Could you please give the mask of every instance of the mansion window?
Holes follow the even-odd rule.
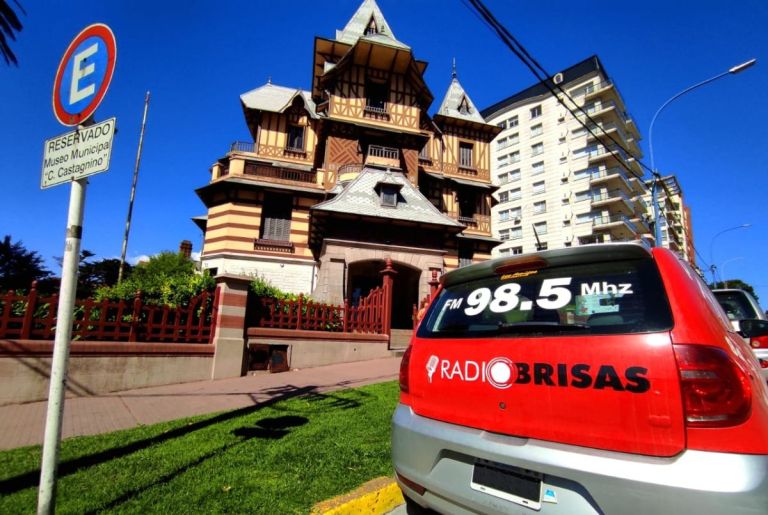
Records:
[[[365,110],[374,113],[386,113],[387,103],[389,90],[387,84],[382,82],[377,82],[370,79],[366,81],[366,103]]]
[[[465,168],[473,168],[473,144],[470,143],[460,142],[459,147],[459,166]]]
[[[271,194],[265,198],[262,211],[260,237],[261,240],[284,241],[290,241],[290,232],[293,198],[287,195]]]
[[[292,151],[297,151],[304,152],[304,127],[297,125],[289,125],[287,132],[287,142],[286,149]]]
[[[399,187],[392,185],[381,185],[381,205],[387,207],[396,207]]]

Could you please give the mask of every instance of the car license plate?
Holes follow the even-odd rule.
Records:
[[[543,474],[516,467],[493,462],[488,460],[477,459],[474,466],[472,480],[470,485],[472,489],[510,501],[536,510],[541,509],[541,498]]]

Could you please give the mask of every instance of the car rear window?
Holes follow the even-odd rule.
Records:
[[[432,304],[419,328],[418,336],[426,338],[463,337],[528,336],[559,334],[609,334],[654,332],[672,329],[673,320],[662,282],[654,262],[648,259],[581,264],[539,269],[519,270],[452,285],[442,290]]]
[[[718,302],[722,307],[730,320],[738,320],[759,318],[759,314],[755,309],[743,292],[735,292],[719,291],[714,293]]]

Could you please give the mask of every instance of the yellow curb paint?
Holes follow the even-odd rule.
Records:
[[[392,478],[381,477],[368,482],[354,491],[320,503],[314,506],[311,512],[312,515],[356,515],[361,514],[374,515],[387,513],[404,502],[400,489]]]

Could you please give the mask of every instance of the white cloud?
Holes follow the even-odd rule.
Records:
[[[141,262],[148,262],[150,258],[150,256],[146,255],[137,255],[139,256],[128,257],[127,256],[126,261],[133,266]]]

